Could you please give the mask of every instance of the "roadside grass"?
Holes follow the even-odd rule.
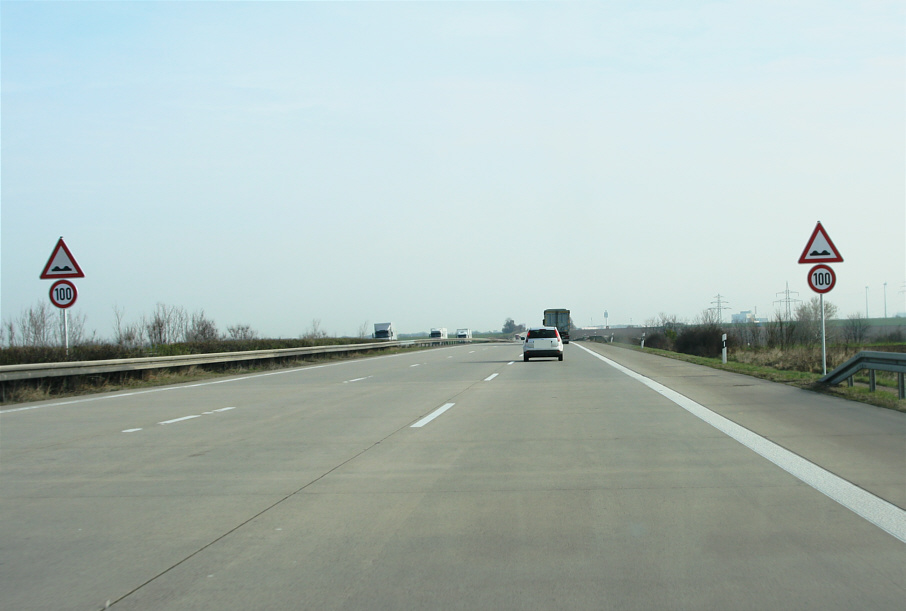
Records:
[[[876,392],[870,392],[868,388],[868,374],[854,376],[854,386],[839,385],[835,386],[820,383],[821,373],[777,368],[755,362],[741,362],[729,357],[725,365],[720,358],[701,357],[652,348],[642,348],[625,344],[612,344],[621,347],[732,372],[793,386],[807,390],[835,396],[901,412],[906,412],[906,400],[897,399],[897,379],[895,374],[887,372],[876,372]]]

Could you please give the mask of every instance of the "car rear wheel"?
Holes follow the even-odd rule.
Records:
[[[525,353],[523,357],[524,361],[524,362],[528,362],[530,357],[527,355]]]
[[[561,353],[558,357],[559,362],[560,361],[563,361],[563,356]]]

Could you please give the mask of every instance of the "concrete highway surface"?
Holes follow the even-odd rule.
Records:
[[[122,610],[437,609],[841,610],[902,609],[906,595],[906,414],[611,346],[572,342],[563,359],[522,360],[519,344],[475,344],[352,360],[168,387],[7,406],[0,414],[0,607],[12,610]]]

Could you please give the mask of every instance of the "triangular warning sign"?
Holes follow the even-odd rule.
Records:
[[[53,251],[40,277],[42,279],[77,278],[84,278],[84,274],[61,237]]]
[[[843,262],[843,258],[839,253],[819,221],[798,262],[799,264],[808,263]]]

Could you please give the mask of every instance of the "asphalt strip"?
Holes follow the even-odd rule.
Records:
[[[906,511],[880,498],[801,457],[714,412],[681,394],[583,346],[576,344],[579,348],[653,390],[713,427],[749,448],[806,484],[887,532],[906,544]]]

